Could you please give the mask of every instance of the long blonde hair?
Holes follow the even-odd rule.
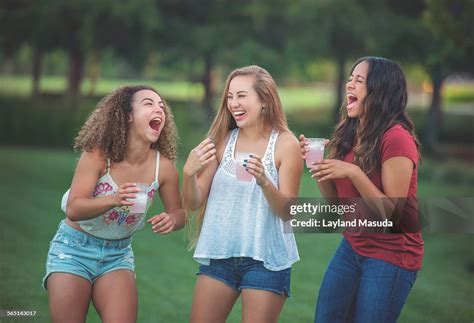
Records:
[[[223,144],[227,134],[231,130],[237,128],[235,120],[227,107],[228,103],[227,97],[231,81],[238,76],[254,76],[253,88],[266,108],[262,111],[263,124],[282,133],[291,132],[288,127],[287,122],[277,90],[277,85],[268,71],[261,67],[255,65],[251,65],[233,70],[228,76],[222,96],[220,105],[217,113],[206,136],[212,138],[217,148]],[[196,211],[197,215],[194,217],[194,221],[189,221],[190,217],[187,217],[188,221],[188,230],[191,236],[189,247],[191,249],[195,247],[201,230],[207,203],[207,198],[202,207]],[[188,208],[188,214],[192,213]]]

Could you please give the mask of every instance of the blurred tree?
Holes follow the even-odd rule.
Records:
[[[60,27],[55,19],[47,19],[49,12],[48,6],[35,1],[25,1],[5,1],[0,3],[0,29],[4,30],[9,32],[2,32],[0,36],[0,49],[7,57],[12,55],[19,50],[20,47],[26,43],[30,45],[32,49],[32,62],[31,66],[32,80],[32,96],[36,96],[40,94],[39,84],[42,70],[42,60],[46,51],[55,46],[56,38],[49,32]]]
[[[338,120],[344,93],[344,83],[347,78],[346,71],[346,64],[348,60],[366,54],[368,46],[372,41],[373,35],[376,28],[370,21],[374,10],[373,5],[377,1],[365,0],[348,1],[344,0],[306,0],[293,3],[290,11],[292,24],[291,45],[293,52],[303,51],[307,53],[297,53],[302,62],[312,62],[316,58],[329,58],[335,61],[337,66],[337,75],[335,85],[336,100],[333,109],[334,120]]]
[[[204,93],[202,104],[206,117],[211,118],[214,113],[212,106],[212,101],[215,96],[216,84],[214,77],[214,70],[226,54],[235,50],[244,43],[251,40],[251,33],[252,23],[248,9],[250,0],[241,1],[223,0],[204,0],[199,2],[191,0],[162,0],[159,7],[166,13],[163,17],[165,21],[166,30],[163,32],[162,45],[174,54],[175,59],[191,66],[198,66],[200,71],[199,82],[203,85]]]
[[[428,151],[436,151],[442,120],[442,85],[448,75],[457,72],[474,72],[474,65],[472,58],[474,54],[474,28],[472,22],[474,18],[474,0],[387,0],[388,8],[387,13],[384,17],[388,24],[396,26],[392,31],[380,33],[385,36],[378,39],[378,43],[384,55],[391,56],[401,60],[422,65],[429,75],[433,86],[430,106],[426,119],[423,136],[424,148]]]
[[[346,71],[346,64],[347,60],[355,56],[360,56],[366,53],[367,44],[370,40],[371,34],[370,32],[373,27],[369,23],[368,11],[357,1],[353,1],[335,0],[336,1],[321,2],[319,9],[321,20],[321,30],[326,38],[328,55],[335,60],[338,68],[336,82],[336,99],[334,109],[334,119],[338,121],[340,108],[343,101],[344,92],[344,83],[347,78]]]
[[[423,13],[423,22],[428,29],[426,36],[427,41],[423,64],[426,68],[431,78],[433,86],[433,91],[431,105],[427,116],[427,120],[424,133],[424,145],[430,151],[436,151],[442,119],[442,109],[441,90],[444,81],[449,74],[459,72],[465,72],[474,73],[474,64],[473,60],[474,54],[474,1],[470,0],[426,0],[426,9]]]
[[[128,61],[138,70],[145,65],[146,59],[152,47],[151,44],[159,40],[153,38],[162,25],[162,19],[160,15],[160,11],[154,0],[138,0],[131,2],[120,2],[109,0],[95,1],[94,8],[90,10],[83,24],[81,35],[83,47],[85,51],[90,58],[89,62],[91,65],[88,70],[91,83],[90,94],[94,94],[95,88],[93,85],[100,76],[100,68],[99,64],[102,52],[106,49],[111,49],[120,57]]]
[[[65,37],[63,44],[70,52],[70,67],[68,75],[69,94],[73,96],[78,95],[82,79],[86,54],[92,58],[88,61],[93,65],[89,70],[92,85],[99,77],[100,70],[97,65],[100,60],[101,52],[106,48],[111,48],[120,56],[139,66],[140,66],[146,57],[148,44],[152,41],[151,35],[160,25],[161,19],[154,0],[138,0],[131,2],[121,2],[109,0],[75,0],[62,3],[63,16],[68,17],[67,33],[62,33]],[[94,86],[89,93],[94,94]]]
[[[69,58],[69,65],[67,75],[67,94],[73,98],[79,94],[87,55],[91,56],[90,62],[97,65],[91,68],[91,77],[96,80],[99,76],[97,63],[100,59],[100,52],[105,48],[110,47],[119,54],[140,65],[146,53],[146,49],[151,40],[150,35],[159,25],[161,20],[154,0],[138,0],[131,2],[120,2],[109,0],[71,0],[67,1],[57,0],[29,1],[3,1],[0,10],[1,19],[0,24],[3,30],[9,30],[8,34],[3,32],[0,38],[0,48],[7,53],[12,53],[23,43],[29,43],[33,50],[32,78],[33,82],[33,94],[38,94],[42,58],[44,53],[53,49],[63,49],[67,51]]]

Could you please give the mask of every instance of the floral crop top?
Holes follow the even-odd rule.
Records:
[[[160,154],[157,150],[155,174],[155,179],[148,187],[147,192],[148,198],[146,208],[144,213],[131,213],[128,206],[115,207],[92,219],[76,221],[84,231],[98,238],[114,240],[128,238],[136,231],[143,228],[146,214],[159,187],[158,179]],[[110,174],[110,161],[108,158],[107,163],[107,173],[98,180],[93,193],[93,198],[114,194],[118,191],[119,187],[114,181]],[[66,212],[67,203],[69,195],[70,189],[62,196],[61,209]]]

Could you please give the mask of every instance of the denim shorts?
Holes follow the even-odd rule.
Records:
[[[131,238],[116,240],[108,240],[95,237],[87,233],[79,231],[69,226],[62,220],[56,234],[50,243],[46,264],[46,274],[43,279],[43,288],[47,289],[46,283],[49,276],[53,273],[59,272],[73,274],[84,278],[90,282],[93,283],[103,274],[120,269],[125,269],[134,272],[134,257],[131,245]]]
[[[200,265],[197,275],[202,274],[218,280],[238,291],[245,289],[255,289],[273,292],[282,295],[291,296],[290,287],[291,268],[278,271],[272,271],[264,267],[262,261],[258,261],[248,257],[233,257],[225,259],[211,259],[209,265]]]

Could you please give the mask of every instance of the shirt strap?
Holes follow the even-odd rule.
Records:
[[[160,158],[160,153],[157,149],[156,163],[155,172],[155,181],[158,181],[159,170]]]

